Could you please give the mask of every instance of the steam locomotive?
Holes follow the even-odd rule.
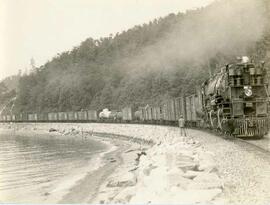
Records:
[[[5,122],[123,122],[127,123],[129,122],[153,124],[168,124],[177,125],[178,120],[182,115],[185,119],[186,125],[192,127],[200,127],[213,129],[222,132],[227,135],[232,135],[236,137],[262,137],[268,132],[269,126],[269,98],[267,76],[267,72],[263,63],[259,66],[255,66],[255,64],[251,63],[247,57],[242,57],[238,62],[227,65],[221,68],[220,72],[210,78],[197,88],[195,93],[188,96],[184,95],[176,98],[166,99],[162,104],[151,105],[135,108],[131,106],[125,107],[121,111],[117,110],[111,111],[105,108],[101,111],[93,110],[87,110],[63,112],[39,113],[25,113],[0,115],[0,121]]]
[[[215,129],[219,129],[225,132],[228,132],[238,137],[250,137],[254,136],[261,137],[268,132],[269,116],[269,100],[267,76],[267,72],[264,66],[264,63],[257,67],[249,61],[248,57],[242,57],[238,63],[227,65],[221,68],[221,71],[205,82],[202,86],[202,98],[205,121],[209,126]]]

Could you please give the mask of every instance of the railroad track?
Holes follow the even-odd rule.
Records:
[[[268,145],[266,144],[260,143],[256,143],[256,141],[245,140],[241,139],[237,139],[237,141],[243,144],[245,144],[249,146],[254,148],[255,149],[260,151],[266,154],[270,154],[270,141],[268,138],[267,142],[268,140]]]
[[[217,132],[213,130],[203,130],[209,133],[213,134],[217,137],[223,138],[225,140],[231,141],[241,146],[243,146],[244,144],[245,148],[246,148],[251,151],[255,151],[255,150],[265,154],[270,155],[270,135],[264,136],[264,137],[260,139],[256,139],[246,138],[245,139],[232,137],[225,136],[223,133]]]

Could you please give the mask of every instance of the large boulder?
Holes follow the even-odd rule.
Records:
[[[126,173],[120,176],[116,177],[112,179],[108,182],[107,187],[126,187],[135,186],[137,181],[137,179],[134,174],[133,174],[130,172],[126,172]]]
[[[221,180],[216,173],[202,173],[198,175],[193,179],[193,183],[189,184],[188,188],[191,189],[222,189],[223,187],[222,181]]]
[[[203,172],[197,171],[188,170],[185,174],[184,172],[182,176],[185,178],[192,179],[193,179],[199,175],[204,173]]]

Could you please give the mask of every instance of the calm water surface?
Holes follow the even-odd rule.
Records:
[[[48,135],[30,136],[6,135],[0,134],[0,202],[13,202],[18,203],[22,202],[27,203],[31,202],[38,203],[41,198],[48,197],[54,189],[61,187],[59,184],[63,183],[64,179],[71,178],[78,174],[83,174],[83,172],[91,166],[91,159],[105,149],[105,145],[89,139],[62,137],[64,136],[46,136]]]

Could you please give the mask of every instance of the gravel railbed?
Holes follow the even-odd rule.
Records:
[[[224,187],[223,194],[215,201],[219,203],[223,202],[227,204],[270,204],[270,154],[266,152],[263,152],[245,143],[240,143],[236,140],[227,140],[220,137],[216,137],[212,134],[197,130],[190,130],[189,133],[192,138],[199,141],[206,149],[214,153],[220,176],[224,182]],[[256,142],[261,143],[257,140]]]
[[[245,140],[246,142],[257,146],[257,147],[261,147],[260,148],[265,150],[266,151],[270,152],[270,134],[269,134],[265,136],[261,139],[247,139]]]

